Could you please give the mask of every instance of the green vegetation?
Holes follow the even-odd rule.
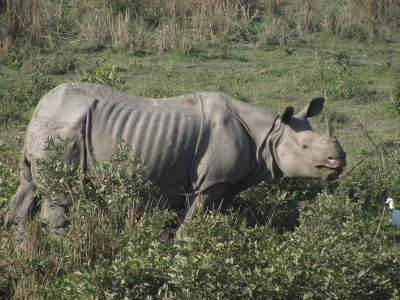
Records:
[[[384,199],[391,195],[400,206],[400,67],[399,2],[394,0],[365,1],[285,0],[224,1],[216,0],[199,1],[179,0],[170,1],[46,0],[0,0],[0,299],[247,299],[398,299],[400,295],[400,232],[395,230],[384,207]],[[166,97],[198,91],[223,91],[239,99],[280,113],[289,104],[299,109],[313,97],[324,95],[327,101],[324,113],[311,121],[317,131],[324,131],[324,117],[332,118],[335,131],[348,155],[348,171],[362,161],[360,165],[339,181],[329,183],[309,180],[284,178],[275,185],[261,184],[242,193],[228,215],[213,213],[198,216],[189,226],[188,236],[182,239],[171,238],[178,221],[177,212],[163,210],[156,191],[141,175],[141,168],[122,168],[110,163],[99,164],[89,176],[92,184],[88,185],[79,170],[62,164],[56,156],[62,154],[62,147],[55,151],[57,155],[40,163],[43,170],[38,194],[74,195],[70,213],[70,233],[62,240],[47,235],[39,216],[30,222],[24,251],[16,251],[17,241],[5,222],[8,202],[18,187],[17,169],[25,128],[39,99],[54,86],[65,81],[99,82],[133,94],[148,97]],[[126,146],[122,143],[116,159],[126,161]],[[137,159],[130,165],[143,164]],[[49,140],[50,149],[56,145]]]

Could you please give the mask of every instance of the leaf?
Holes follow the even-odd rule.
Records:
[[[367,271],[367,270],[364,269],[362,270],[357,274],[357,278],[359,279],[364,276]]]

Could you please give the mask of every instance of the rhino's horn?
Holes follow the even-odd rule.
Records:
[[[327,134],[328,136],[333,138],[335,137],[332,123],[331,122],[328,118],[326,118],[327,130]]]

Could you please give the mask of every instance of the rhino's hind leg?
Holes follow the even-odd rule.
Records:
[[[24,236],[25,230],[25,226],[29,218],[37,211],[38,207],[37,199],[35,191],[36,186],[32,178],[30,166],[25,157],[19,167],[19,176],[20,184],[15,195],[13,197],[9,205],[9,210],[7,218],[7,222],[13,227],[16,232],[18,239],[22,240]]]
[[[186,234],[188,224],[193,217],[197,212],[210,210],[218,207],[223,196],[226,188],[226,184],[219,184],[211,187],[199,194],[190,199],[189,200],[183,213],[180,219],[181,223],[176,233],[176,237],[185,236]]]

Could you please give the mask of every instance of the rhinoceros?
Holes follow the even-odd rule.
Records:
[[[296,115],[292,107],[287,107],[281,115],[244,103],[220,92],[202,92],[165,99],[149,99],[132,96],[98,84],[86,83],[71,83],[59,85],[41,99],[27,128],[19,171],[20,185],[10,204],[8,219],[21,235],[30,215],[35,211],[38,202],[35,192],[38,173],[37,159],[50,156],[44,144],[48,138],[60,137],[68,141],[67,152],[63,160],[89,171],[98,161],[107,161],[116,153],[119,138],[130,146],[132,156],[139,156],[147,165],[146,177],[157,186],[171,209],[184,208],[178,234],[184,232],[186,225],[197,211],[223,206],[228,207],[232,201],[233,197],[245,189],[262,181],[272,182],[283,176],[316,178],[330,180],[337,179],[346,165],[346,155],[333,133],[332,124],[327,120],[328,128],[326,135],[314,132],[307,118],[320,114],[324,104],[324,98],[315,98]],[[46,198],[42,202],[42,217],[56,233],[64,234],[67,227],[66,216],[69,209]]]

